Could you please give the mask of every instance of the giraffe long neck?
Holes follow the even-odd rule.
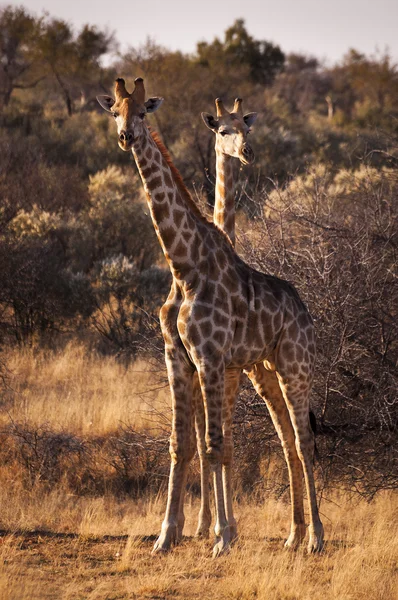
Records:
[[[203,242],[206,226],[210,226],[194,203],[185,187],[177,170],[172,164],[166,150],[156,135],[145,129],[144,137],[133,145],[133,154],[142,179],[152,220],[161,246],[173,276],[179,280],[189,280],[205,250]]]
[[[233,169],[233,158],[222,152],[216,151],[216,182],[215,195],[214,218],[214,223],[227,234],[230,239],[233,246],[235,246],[235,181]]]

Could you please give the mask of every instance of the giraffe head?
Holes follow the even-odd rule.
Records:
[[[144,120],[146,114],[157,110],[163,101],[163,98],[157,97],[152,97],[145,101],[145,92],[144,83],[142,78],[136,78],[134,90],[131,94],[126,90],[124,78],[117,78],[115,84],[115,98],[105,95],[101,96],[97,96],[97,100],[103,108],[114,116],[117,125],[118,137],[118,143],[121,149],[125,151],[131,150],[134,142],[139,139],[143,133],[145,125]]]
[[[221,99],[217,98],[215,102],[216,103],[217,115],[215,119],[210,113],[200,113],[206,126],[216,134],[216,150],[233,157],[239,158],[242,164],[252,164],[255,158],[254,153],[247,141],[247,137],[250,131],[250,128],[256,119],[257,113],[249,113],[243,116],[242,103],[242,98],[236,98],[232,112],[226,110]]]

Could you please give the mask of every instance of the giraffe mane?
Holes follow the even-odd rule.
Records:
[[[208,220],[202,213],[192,197],[184,182],[180,173],[174,164],[170,155],[167,149],[160,138],[158,133],[150,128],[149,129],[150,133],[154,141],[170,169],[177,187],[183,198],[187,203],[192,212],[203,222],[211,226],[212,226],[220,232],[232,247],[232,245],[229,238],[224,231],[211,221]]]
[[[168,151],[161,140],[158,133],[154,130],[150,130],[151,135],[163,157],[168,165],[171,171],[172,171],[173,177],[178,189],[182,195],[184,200],[188,203],[190,207],[196,215],[207,222],[209,222],[206,218],[202,213],[194,201],[190,193],[186,187],[181,175],[178,170],[175,166],[170,155]]]

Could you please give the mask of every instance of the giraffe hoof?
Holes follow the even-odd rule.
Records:
[[[288,551],[296,551],[300,545],[300,541],[295,541],[297,540],[291,541],[289,539],[285,541],[284,545],[284,549]]]
[[[160,545],[159,545],[156,543],[155,543],[151,553],[153,555],[157,554],[159,555],[163,555],[167,553],[170,549],[169,548],[165,548]]]
[[[176,526],[169,526],[162,531],[159,537],[155,543],[151,554],[163,553],[167,553],[170,549],[171,545],[176,545],[178,542],[178,532]]]
[[[308,553],[316,553],[322,551],[324,546],[324,532],[322,523],[316,532],[311,532],[309,542],[307,548]]]
[[[230,549],[230,540],[229,527],[226,527],[221,535],[216,536],[216,542],[213,548],[213,555],[212,553],[213,559],[225,554],[229,553]]]
[[[320,539],[314,537],[312,540],[311,538],[307,547],[307,550],[309,554],[317,553],[322,551],[324,546],[324,542],[322,538],[318,538]]]
[[[290,533],[289,537],[286,541],[284,547],[288,550],[297,550],[298,548],[301,544],[305,537],[305,527],[303,524],[303,526],[296,529]]]
[[[201,509],[199,515],[198,521],[198,525],[196,530],[195,537],[206,539],[210,538],[209,537],[209,533],[211,522],[211,516],[210,509]]]
[[[230,551],[230,547],[229,543],[227,544],[226,544],[221,540],[215,544],[213,548],[213,552],[212,555],[213,559],[218,557],[229,553]]]

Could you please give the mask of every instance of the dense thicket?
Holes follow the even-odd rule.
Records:
[[[144,46],[109,55],[116,47],[114,36],[89,25],[76,32],[64,20],[34,16],[25,9],[8,6],[0,12],[0,344],[47,344],[61,335],[85,337],[104,351],[133,356],[161,351],[157,321],[158,310],[167,293],[170,277],[155,237],[132,158],[118,149],[113,124],[95,103],[95,94],[111,91],[116,74],[130,81],[143,75],[148,93],[165,96],[164,106],[149,120],[161,135],[193,196],[204,209],[212,209],[215,179],[214,139],[200,120],[200,111],[213,111],[214,98],[221,96],[229,106],[237,95],[244,97],[245,110],[259,112],[252,141],[257,158],[254,166],[243,171],[237,193],[239,250],[249,263],[293,282],[310,308],[317,324],[319,356],[312,404],[319,421],[321,465],[328,481],[343,478],[371,493],[380,487],[396,487],[398,479],[396,459],[398,352],[397,338],[398,156],[398,70],[388,54],[367,57],[351,49],[335,67],[327,68],[314,57],[287,54],[267,41],[252,38],[241,19],[232,24],[222,40],[199,44],[193,56],[167,50],[149,40]],[[265,449],[274,446],[274,436],[252,391],[244,390],[237,416],[242,447],[253,462],[261,440]],[[101,59],[108,53],[107,68]]]

